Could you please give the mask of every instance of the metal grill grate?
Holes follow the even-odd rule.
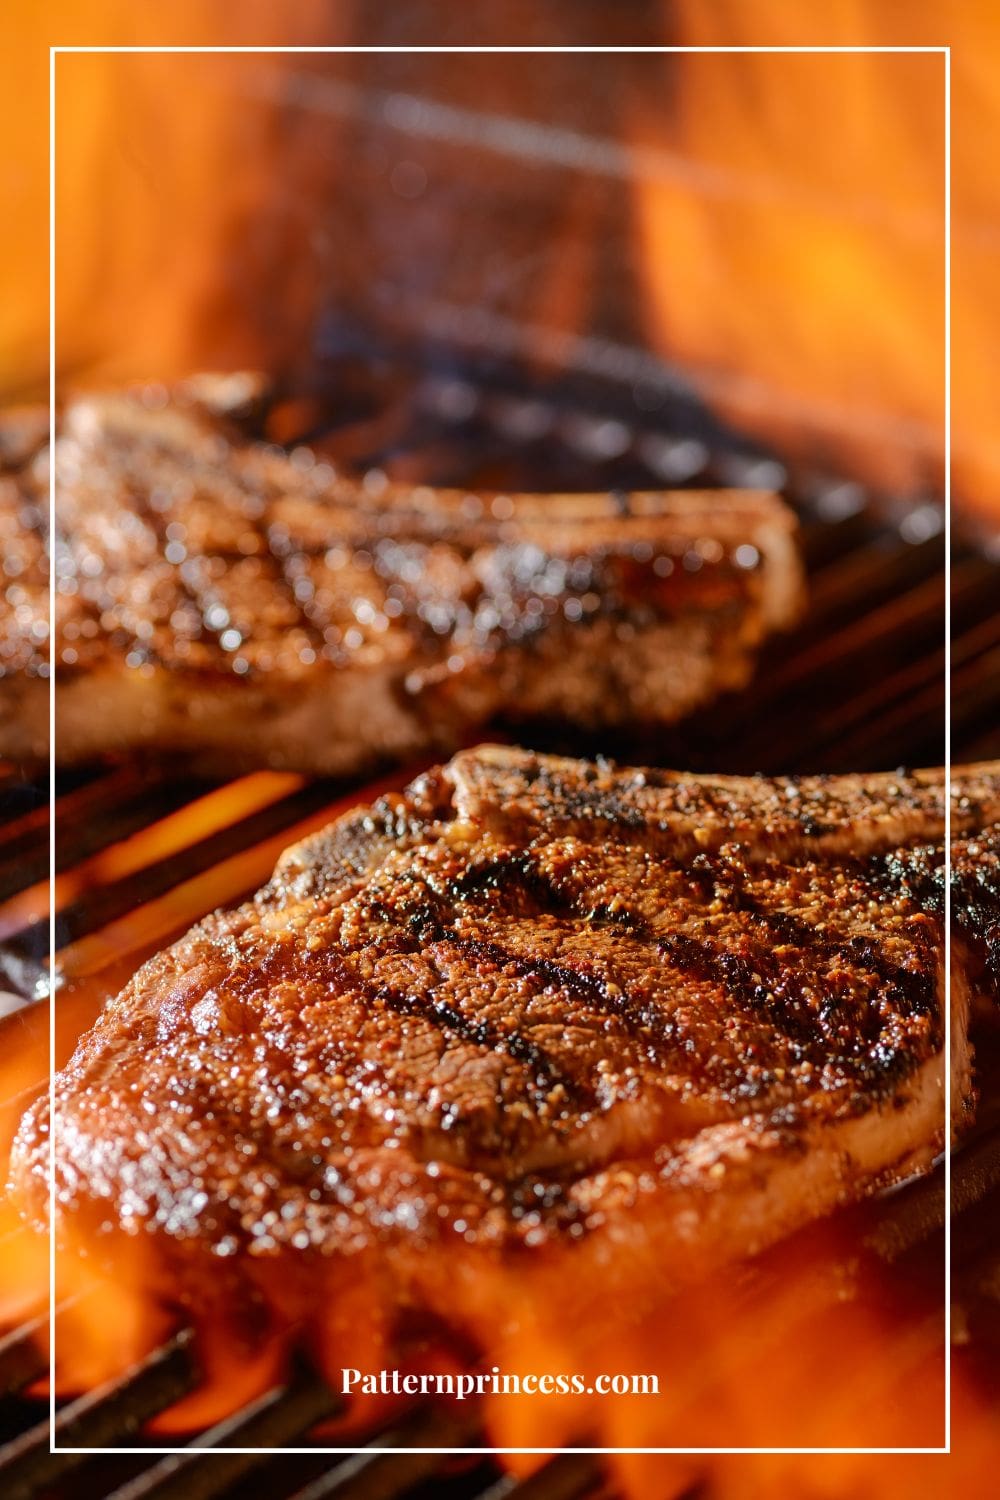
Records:
[[[334,1496],[378,1500],[400,1495],[451,1494],[456,1497],[543,1496],[550,1499],[608,1493],[597,1459],[586,1455],[557,1458],[523,1484],[503,1476],[486,1453],[458,1458],[432,1451],[398,1453],[399,1449],[474,1449],[480,1438],[475,1409],[415,1411],[377,1433],[352,1457],[287,1455],[276,1467],[267,1455],[227,1452],[205,1459],[205,1448],[257,1447],[266,1450],[301,1444],[313,1427],[336,1413],[337,1400],[318,1378],[301,1369],[284,1384],[267,1391],[172,1454],[153,1459],[144,1456],[91,1459],[84,1453],[50,1454],[48,1416],[21,1401],[19,1415],[31,1424],[0,1451],[0,1483],[11,1500],[38,1495],[108,1496],[108,1500],[212,1500],[249,1476],[276,1498]],[[853,1250],[847,1260],[816,1260],[808,1230],[757,1261],[751,1276],[746,1327],[733,1330],[737,1339],[755,1334],[749,1346],[755,1364],[762,1331],[753,1324],[753,1294],[805,1264],[814,1269],[801,1291],[802,1312],[784,1333],[809,1343],[814,1322],[825,1308],[852,1298],[885,1297],[885,1276],[891,1271],[897,1299],[910,1300],[910,1317],[887,1348],[884,1370],[872,1383],[872,1399],[904,1397],[913,1345],[939,1341],[941,1335],[940,1282],[943,1187],[939,1174],[851,1213]],[[987,1286],[997,1267],[990,1231],[1000,1193],[1000,1111],[994,1109],[974,1144],[956,1158],[953,1201],[956,1216],[954,1298],[964,1337],[973,1341],[985,1369],[996,1361],[998,1307]],[[115,1381],[61,1407],[56,1420],[57,1447],[139,1446],[142,1423],[181,1397],[198,1380],[189,1333],[181,1332]],[[0,1344],[0,1391],[19,1390],[40,1371],[31,1329],[24,1328]]]
[[[537,730],[537,746],[703,769],[781,771],[846,770],[941,762],[944,695],[944,547],[939,510],[926,498],[901,503],[828,476],[789,474],[772,457],[738,442],[681,395],[671,396],[652,415],[630,395],[573,376],[531,389],[520,376],[476,365],[414,373],[396,359],[357,358],[343,336],[332,401],[325,392],[278,393],[259,420],[265,434],[282,443],[309,442],[337,463],[419,482],[530,489],[737,485],[781,487],[800,513],[811,587],[810,614],[793,635],[768,646],[754,685],[654,743],[570,740],[554,726]],[[394,773],[376,789],[264,772],[219,785],[132,763],[95,768],[59,778],[56,909],[66,1011],[116,987],[138,960],[213,906],[234,901],[258,885],[288,842],[387,785],[402,786],[417,767]],[[393,1449],[474,1445],[479,1427],[446,1411],[414,1412],[350,1460],[218,1456],[208,1461],[184,1451],[160,1460],[52,1458],[40,1406],[20,1396],[3,1410],[0,1483],[6,1495],[52,1494],[209,1497],[237,1490],[251,1473],[258,1492],[280,1496],[509,1495],[583,1496],[607,1484],[593,1459],[562,1457],[525,1483],[506,1478],[486,1455],[461,1461]],[[995,607],[998,568],[980,548],[960,538],[953,555],[953,742],[956,761],[997,754],[1000,719],[1000,618]],[[0,830],[0,932],[7,988],[28,997],[42,976],[48,940],[46,787],[7,767],[0,787],[8,817]],[[956,1296],[969,1342],[965,1354],[986,1381],[1000,1345],[994,1234],[1000,1203],[1000,1116],[982,1119],[975,1142],[955,1160]],[[912,1289],[912,1326],[939,1317],[943,1187],[940,1173],[854,1212],[853,1295],[872,1295],[891,1265],[895,1285]],[[131,1444],[147,1417],[171,1404],[197,1378],[184,1331],[123,1379],[60,1410],[60,1443]],[[333,1398],[316,1378],[303,1371],[196,1440],[202,1446],[281,1446],[299,1440],[333,1409]],[[19,1392],[42,1372],[31,1325],[0,1339],[0,1387]],[[844,1266],[823,1263],[824,1295],[843,1295]],[[759,1278],[779,1275],[790,1247],[759,1263]],[[891,1385],[901,1371],[889,1362],[885,1377]],[[17,1020],[41,1013],[26,1003]]]

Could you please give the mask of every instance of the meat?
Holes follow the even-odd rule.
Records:
[[[48,414],[43,410],[28,408],[5,412],[0,420],[0,555],[4,576],[0,597],[0,757],[42,759],[47,755],[49,724],[49,574],[46,553],[47,487],[39,460],[48,436]]]
[[[183,1283],[196,1306],[207,1294],[202,1251],[227,1260],[234,1286],[246,1278],[278,1302],[297,1285],[306,1299],[351,1256],[372,1267],[389,1305],[435,1307],[452,1318],[475,1266],[515,1267],[518,1278],[600,1275],[668,1284],[754,1251],[817,1216],[927,1166],[944,1145],[943,773],[793,779],[709,778],[550,758],[483,746],[285,852],[269,884],[242,908],[214,914],[145,965],[104,1012],[56,1080],[55,1192],[59,1215],[103,1233],[147,1236],[173,1295]],[[953,1128],[960,1131],[975,1103],[967,1019],[995,945],[1000,903],[995,877],[1000,798],[1000,762],[956,772],[951,823],[959,846],[957,898],[975,883],[978,904],[961,908],[951,1016]],[[48,1167],[47,1100],[25,1115],[13,1156],[14,1189],[29,1212],[45,1217]]]
[[[136,749],[193,756],[209,768],[264,764],[335,774],[431,750],[452,750],[488,721],[554,718],[595,729],[614,722],[643,727],[674,721],[720,692],[746,683],[762,638],[796,618],[803,581],[791,514],[774,495],[753,492],[491,497],[347,479],[303,448],[289,453],[245,438],[218,406],[218,387],[202,382],[151,408],[128,395],[75,400],[62,415],[56,449],[56,753],[65,762]],[[48,453],[37,432],[32,449],[22,415],[0,437],[0,528],[18,573],[0,600],[0,755],[44,755],[47,737],[48,603],[42,524],[48,508]]]

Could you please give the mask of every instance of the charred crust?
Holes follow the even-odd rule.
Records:
[[[560,762],[484,747],[349,815],[287,854],[257,902],[208,918],[172,949],[150,961],[106,1012],[57,1081],[57,1109],[73,1122],[59,1187],[67,1205],[87,1197],[142,1193],[148,1220],[182,1236],[224,1235],[267,1255],[314,1232],[319,1244],[434,1236],[447,1224],[490,1244],[592,1232],[591,1203],[630,1203],[651,1184],[707,1182],[695,1143],[717,1130],[741,1141],[748,1181],[780,1152],[802,1153],[812,1131],[879,1112],[900,1118],[942,1047],[942,848],[936,839],[942,790],[940,777],[713,781],[590,763]],[[994,826],[962,832],[954,858],[959,923],[996,971],[998,836]],[[803,802],[817,803],[853,853],[801,844],[798,819]],[[108,1167],[108,1139],[127,1156],[137,1138],[151,1141],[140,1161]],[[713,844],[692,837],[715,819],[721,832]],[[192,1210],[192,1171],[210,1207]],[[909,807],[903,843],[891,810]],[[975,772],[986,792],[997,771]]]

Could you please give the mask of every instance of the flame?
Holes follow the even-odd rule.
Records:
[[[253,1336],[258,1331],[248,1329],[245,1319],[241,1322],[228,1315],[228,1310],[220,1306],[201,1321],[196,1353],[197,1384],[190,1393],[150,1421],[149,1430],[151,1441],[206,1430],[282,1382],[287,1372],[288,1340]]]
[[[57,1391],[79,1392],[95,1388],[131,1367],[169,1335],[171,1323],[169,1315],[149,1294],[149,1255],[139,1241],[124,1241],[116,1247],[112,1264],[102,1264],[98,1243],[77,1224],[61,1224],[56,1257],[56,1294],[57,1318],[54,1379]]]
[[[16,1013],[0,1021],[0,1329],[31,1319],[46,1311],[48,1292],[48,1255],[41,1253],[35,1236],[26,1228],[15,1205],[2,1193],[2,1184],[6,1180],[10,1145],[20,1117],[32,1099],[45,1089],[49,1070],[49,1021],[47,1008],[38,1006],[28,1013]]]
[[[650,63],[651,90],[628,101],[626,126],[637,164],[631,194],[647,335],[656,351],[690,371],[721,412],[786,449],[902,487],[941,482],[943,391],[943,66],[939,58],[716,57]],[[248,109],[238,67],[186,62],[180,111],[175,58],[60,61],[60,134],[59,355],[61,369],[162,378],[200,364],[287,363],[313,324],[319,285],[284,275],[280,297],[261,297],[261,286],[301,248],[295,221],[277,218],[265,243],[251,234],[309,140],[294,143],[275,107]],[[706,1293],[656,1301],[643,1324],[630,1326],[598,1267],[581,1262],[569,1310],[566,1287],[480,1265],[473,1279],[446,1257],[428,1272],[427,1306],[473,1341],[483,1364],[517,1372],[656,1372],[667,1399],[487,1397],[484,1416],[496,1444],[550,1447],[577,1438],[637,1446],[711,1440],[937,1442],[941,1435],[942,1328],[935,1312],[911,1329],[885,1275],[860,1299],[825,1301],[827,1283],[803,1260],[767,1285],[748,1310],[737,1278],[720,1272]],[[982,147],[998,96],[988,62],[993,8],[981,0],[956,17],[955,95],[964,102],[955,138],[955,477],[961,493],[987,503],[997,493],[1000,459],[991,405],[1000,287],[989,266],[996,236],[991,157]],[[126,0],[39,6],[18,0],[10,7],[31,65],[0,88],[4,138],[26,149],[7,185],[19,222],[0,247],[7,283],[19,288],[0,310],[0,386],[11,392],[44,385],[47,311],[46,43],[152,40]],[[675,1495],[708,1476],[718,1496],[976,1494],[997,1445],[996,1414],[957,1358],[954,1392],[956,1450],[949,1460],[781,1457],[701,1459],[616,1456],[610,1464],[629,1496]],[[254,1325],[230,1317],[222,1300],[199,1315],[201,1387],[156,1422],[159,1433],[210,1423],[281,1378],[292,1341],[303,1338],[332,1380],[342,1362],[380,1364],[392,1338],[377,1280],[352,1265],[350,1282],[332,1272],[320,1315],[289,1293]],[[147,1245],[68,1227],[58,1262],[58,1391],[87,1389],[132,1363],[162,1338],[178,1311],[157,1294]],[[255,885],[287,842],[328,820],[327,810],[151,902],[70,949],[57,1012],[56,1061],[141,958],[198,915]],[[786,2],[763,0],[752,10],[675,0],[662,35],[687,44],[788,41],[802,21]],[[46,1308],[47,1240],[24,1227],[10,1201],[0,1200],[0,1324],[12,1324]],[[5,1022],[0,1057],[1,1142],[48,1074],[48,1023],[37,1012]],[[545,297],[556,327],[581,329],[592,313],[591,202],[570,203],[572,272],[556,254]],[[261,42],[275,20],[267,0],[233,9],[179,0],[154,40]],[[821,42],[896,41],[858,0],[825,6]],[[328,8],[312,0],[279,39],[333,43]],[[909,8],[905,25],[920,41],[938,41],[939,14],[923,0]],[[119,877],[158,856],[141,838],[111,855]],[[439,1367],[462,1362],[445,1340],[420,1357]],[[1,66],[19,73],[21,49],[5,47]],[[382,1410],[375,1401],[350,1413],[358,1426]],[[819,1258],[843,1254],[833,1226]],[[646,172],[651,153],[683,170]],[[154,837],[187,837],[183,818]],[[593,1317],[581,1316],[580,1285],[594,1301]],[[233,245],[248,249],[233,285]],[[306,208],[315,179],[295,180]],[[539,1461],[527,1456],[509,1461],[523,1472]],[[808,1313],[811,1340],[796,1338]]]
[[[50,908],[59,913],[89,889],[134,875],[222,827],[230,827],[239,820],[295,792],[305,784],[302,776],[263,771],[240,779],[190,802],[177,811],[143,828],[140,832],[101,850],[67,870],[57,873],[54,882],[40,881],[0,905],[0,942],[32,921],[45,920]]]
[[[734,422],[792,453],[903,491],[942,485],[944,435],[945,287],[944,58],[939,54],[773,54],[686,56],[673,80],[671,143],[685,170],[674,180],[635,177],[635,221],[642,248],[644,283],[658,348],[692,372],[709,400]],[[1000,308],[1000,288],[993,273],[998,221],[995,175],[981,143],[996,128],[1000,97],[995,74],[985,63],[997,41],[996,11],[987,0],[975,0],[946,17],[922,0],[901,16],[852,0],[826,5],[819,25],[790,0],[755,0],[749,7],[680,0],[668,8],[674,39],[684,45],[952,46],[952,256],[953,477],[957,499],[995,510],[1000,458],[989,394]],[[660,100],[650,91],[650,105],[633,109],[632,140],[637,147],[663,136]]]
[[[541,315],[549,332],[611,338],[607,301],[633,302],[631,336],[683,370],[722,414],[788,453],[906,491],[942,484],[944,391],[944,59],[939,55],[711,55],[634,58],[594,115],[593,148],[600,158],[611,128],[631,144],[633,237],[609,288],[605,179],[568,172],[562,201],[510,221],[511,259],[473,239],[484,265],[455,267],[465,315],[508,313],[513,328]],[[251,58],[61,56],[57,64],[59,369],[96,378],[165,378],[198,366],[250,364],[313,375],[316,322],[325,297],[366,301],[377,256],[407,240],[400,207],[366,156],[371,183],[357,182],[358,157],[342,119],[285,110],[282,63]],[[833,0],[815,27],[790,0],[709,6],[683,0],[664,7],[660,39],[680,46],[953,44],[953,469],[958,497],[989,508],[998,489],[1000,453],[992,412],[992,368],[1000,321],[1000,284],[992,272],[997,236],[996,188],[986,141],[1000,113],[996,80],[987,63],[997,28],[990,0],[973,0],[943,22],[928,0],[890,19],[864,0]],[[2,245],[6,280],[20,289],[0,310],[0,388],[15,392],[42,381],[46,360],[46,164],[44,43],[142,38],[142,20],[121,0],[83,7],[68,0],[43,8],[15,0],[19,31],[35,60],[22,79],[14,46],[0,52],[12,75],[0,93],[6,137],[29,153],[6,186],[20,226]],[[404,74],[410,89],[461,113],[478,110],[533,130],[538,97],[506,56],[469,63],[475,98],[454,68],[423,58]],[[148,41],[261,42],[275,21],[264,0],[233,11],[183,0]],[[430,258],[449,253],[455,208],[474,188],[456,141],[422,142],[418,153],[451,189],[430,204],[439,221]],[[279,40],[331,43],[364,39],[360,15],[309,0]],[[336,74],[390,92],[398,75],[388,62],[374,61]],[[574,75],[563,58],[551,109],[555,127]],[[524,158],[502,164],[504,192],[533,167]],[[346,242],[336,231],[344,203],[363,207]],[[39,125],[25,134],[25,90],[30,87]],[[439,284],[411,263],[410,289]],[[387,139],[401,161],[410,149],[405,131]],[[531,245],[532,213],[553,243]],[[427,205],[415,205],[423,238],[430,232]],[[579,91],[594,87],[593,71],[580,73]],[[185,110],[175,109],[182,72]]]
[[[273,118],[262,112],[252,121],[240,106],[238,80],[227,58],[217,68],[196,57],[86,55],[63,55],[57,62],[58,202],[58,362],[63,370],[91,369],[160,378],[189,369],[192,355],[223,368],[257,361],[266,353],[267,336],[248,305],[239,316],[224,296],[220,313],[218,269],[242,302],[231,275],[233,243],[246,247],[248,281],[281,252],[276,239],[249,244],[248,225],[266,199],[276,146]],[[164,14],[139,14],[129,0],[58,0],[43,8],[28,0],[13,0],[3,9],[3,45],[0,49],[0,130],[7,145],[0,175],[15,234],[7,235],[1,252],[4,284],[19,289],[0,309],[0,391],[43,394],[48,384],[49,46],[292,45],[337,42],[341,26],[323,0],[302,0],[293,14],[276,10],[270,0],[245,0],[237,9],[220,0],[177,0]],[[303,330],[291,327],[291,306],[270,329],[292,342]],[[300,276],[298,296],[311,295]]]
[[[551,1448],[577,1444],[615,1447],[784,1446],[935,1446],[943,1440],[943,1310],[932,1303],[922,1322],[893,1293],[890,1276],[875,1276],[859,1295],[850,1295],[851,1272],[842,1270],[843,1285],[829,1274],[846,1252],[833,1228],[808,1250],[778,1255],[763,1286],[754,1288],[736,1268],[717,1268],[708,1286],[657,1295],[646,1286],[642,1321],[632,1315],[636,1287],[581,1249],[571,1265],[502,1267],[469,1251],[441,1246],[421,1273],[421,1306],[432,1335],[409,1347],[388,1316],[389,1302],[375,1267],[364,1262],[314,1267],[306,1278],[267,1261],[241,1271],[253,1288],[249,1300],[194,1251],[184,1266],[174,1261],[168,1284],[149,1241],[61,1220],[57,1261],[57,1392],[72,1395],[127,1371],[190,1315],[197,1330],[198,1387],[155,1421],[154,1432],[175,1434],[211,1425],[283,1379],[294,1347],[304,1347],[336,1391],[342,1367],[460,1372],[474,1350],[475,1368],[489,1373],[581,1376],[587,1393],[484,1393],[483,1413],[491,1441],[498,1448]],[[401,1414],[399,1399],[357,1399],[326,1437],[336,1443]],[[595,1396],[592,1390],[601,1374],[656,1376],[657,1395]],[[970,1409],[976,1397],[958,1379],[958,1394]],[[594,1305],[581,1304],[581,1288],[590,1288]]]
[[[635,177],[635,211],[649,311],[658,347],[684,368],[724,416],[797,456],[852,469],[903,493],[942,484],[944,391],[944,66],[939,55],[786,55],[692,55],[678,72],[675,146],[684,159],[683,173]],[[648,151],[656,135],[658,116],[637,111],[632,140]],[[691,7],[684,7],[692,35],[701,35]]]
[[[59,1225],[56,1392],[70,1396],[125,1372],[190,1317],[197,1330],[197,1388],[155,1420],[149,1436],[181,1434],[209,1426],[286,1378],[294,1348],[302,1348],[337,1391],[342,1367],[458,1372],[469,1367],[525,1374],[579,1374],[590,1387],[602,1372],[656,1375],[658,1396],[485,1395],[480,1408],[492,1444],[500,1448],[745,1446],[933,1446],[943,1441],[943,1313],[935,1284],[928,1288],[923,1315],[914,1319],[911,1298],[897,1290],[892,1266],[858,1265],[856,1231],[836,1217],[768,1253],[758,1274],[717,1265],[707,1283],[678,1297],[660,1285],[663,1266],[645,1265],[623,1277],[584,1242],[572,1252],[574,1265],[536,1261],[505,1264],[462,1243],[444,1245],[423,1260],[412,1298],[424,1310],[417,1338],[393,1317],[384,1274],[374,1260],[314,1263],[306,1275],[262,1259],[239,1269],[240,1291],[196,1250],[165,1272],[151,1239],[103,1231],[84,1218]],[[675,1495],[708,1473],[720,1496],[912,1494],[913,1470],[894,1461],[848,1456],[820,1464],[803,1457],[759,1457],[734,1469],[730,1461],[617,1454],[606,1460],[627,1496]],[[996,1419],[956,1353],[955,1422],[968,1437],[946,1469],[920,1470],[919,1493],[942,1496],[974,1478],[996,1437]],[[48,1240],[23,1229],[0,1238],[0,1322],[8,1325],[45,1308]],[[48,1027],[38,1010],[5,1022],[5,1042],[18,1021],[19,1045],[1,1049],[0,1083],[12,1093],[3,1123],[6,1139],[47,1063]],[[61,1061],[113,982],[103,970],[66,986],[57,1009],[56,1060]],[[332,1446],[362,1441],[372,1425],[401,1418],[411,1402],[368,1396],[322,1431]],[[509,1467],[525,1474],[541,1461],[537,1454],[509,1455]],[[13,1205],[0,1205],[13,1226]],[[634,1316],[641,1287],[642,1317]]]

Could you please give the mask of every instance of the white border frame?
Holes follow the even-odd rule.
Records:
[[[663,54],[667,52],[795,52],[849,54],[926,52],[939,55],[945,63],[945,785],[948,793],[952,771],[951,679],[951,599],[952,311],[951,288],[952,206],[951,159],[952,99],[952,46],[49,46],[49,446],[55,442],[55,57],[76,52],[140,52],[287,54],[298,55],[362,52],[457,54],[492,51],[501,54]],[[941,1448],[393,1448],[395,1454],[624,1454],[684,1457],[737,1457],[741,1455],[899,1455],[949,1455],[952,1450],[952,1234],[951,1211],[952,1163],[951,1140],[951,795],[945,797],[945,1445]],[[49,631],[49,854],[49,889],[55,889],[55,630]],[[55,1443],[55,1385],[49,1393],[49,1455],[176,1455],[193,1449],[163,1448],[62,1448]],[[346,1458],[368,1451],[364,1448],[320,1448],[316,1445],[293,1448],[204,1448],[205,1459],[214,1454],[309,1455],[336,1454]],[[49,1315],[55,1306],[55,1132],[49,1124]],[[49,1115],[54,1123],[55,1097],[55,989],[49,984]],[[55,975],[55,914],[49,902],[49,975]],[[49,535],[55,535],[55,468],[49,472]],[[55,1369],[55,1318],[49,1316],[49,1368]],[[49,569],[49,618],[55,619],[55,572]]]

